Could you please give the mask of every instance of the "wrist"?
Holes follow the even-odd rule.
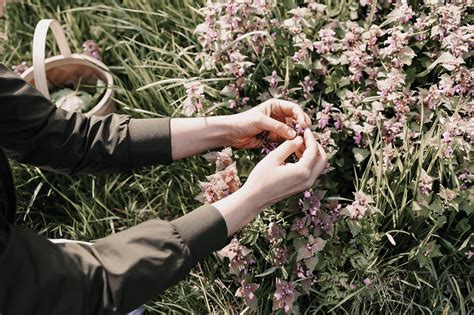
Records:
[[[256,216],[266,207],[266,203],[263,199],[261,195],[256,187],[250,186],[246,182],[241,188],[234,193],[240,193],[237,196],[243,200],[243,206],[251,212]]]
[[[210,138],[210,142],[213,143],[215,148],[220,147],[230,146],[232,142],[232,125],[228,116],[211,116],[209,117],[205,117],[206,123],[208,126],[208,134]]]
[[[249,223],[260,213],[263,208],[257,196],[247,186],[243,186],[242,188],[227,197],[220,200],[214,203],[213,206],[220,212],[226,223],[228,234],[229,236],[233,234]]]

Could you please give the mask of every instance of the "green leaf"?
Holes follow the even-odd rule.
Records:
[[[83,111],[91,106],[92,99],[91,95],[83,91],[76,91],[68,88],[64,88],[57,91],[51,94],[51,99],[56,105],[58,107],[68,111]]]
[[[356,159],[357,163],[360,163],[366,159],[370,154],[369,150],[361,148],[353,148],[354,158]]]
[[[278,267],[274,266],[275,267],[272,267],[268,269],[262,273],[261,273],[257,275],[254,276],[256,277],[264,277],[269,275],[275,272],[275,269],[276,271]]]
[[[309,258],[304,260],[304,262],[309,271],[313,271],[315,268],[318,262],[318,258],[315,256]]]
[[[360,233],[361,229],[361,226],[359,222],[355,220],[348,220],[347,223],[348,226],[354,238],[356,236]]]

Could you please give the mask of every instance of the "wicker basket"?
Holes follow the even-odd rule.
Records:
[[[49,19],[47,20],[41,20],[36,27],[33,40],[33,66],[26,70],[22,75],[25,80],[36,87],[40,91],[48,98],[50,98],[49,89],[60,86],[83,84],[92,86],[96,85],[99,79],[103,81],[106,85],[102,98],[86,115],[98,115],[102,116],[110,113],[114,111],[113,90],[113,79],[107,67],[100,61],[94,58],[84,54],[72,54],[69,47],[64,33],[59,23],[54,20]],[[46,37],[50,27],[59,47],[61,54],[45,59]]]

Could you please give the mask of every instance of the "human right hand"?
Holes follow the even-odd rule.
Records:
[[[310,188],[324,169],[327,163],[327,157],[325,151],[317,142],[310,130],[306,129],[304,133],[304,138],[298,137],[292,140],[287,140],[269,154],[255,166],[244,185],[239,190],[227,197],[213,204],[222,214],[227,225],[228,235],[231,235],[247,224],[265,208],[289,196]],[[304,150],[296,163],[285,163],[288,157],[304,148]]]
[[[287,197],[310,188],[326,166],[327,160],[326,153],[314,137],[310,130],[306,129],[304,133],[304,139],[300,136],[282,143],[280,146],[268,154],[263,160],[258,163],[249,176],[243,188],[247,186],[256,191],[262,203],[262,207],[267,207]],[[284,163],[293,153],[298,153],[302,147],[304,150],[296,163]]]

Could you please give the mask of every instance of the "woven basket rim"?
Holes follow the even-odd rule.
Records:
[[[92,68],[101,73],[106,80],[106,90],[100,101],[89,111],[85,114],[89,116],[103,111],[108,106],[112,106],[111,101],[113,94],[113,78],[107,66],[99,60],[84,54],[73,53],[70,57],[65,57],[61,55],[53,56],[45,59],[45,69],[48,70],[55,68],[59,68],[65,65],[78,64]],[[20,76],[30,83],[34,80],[34,67],[32,65]]]

